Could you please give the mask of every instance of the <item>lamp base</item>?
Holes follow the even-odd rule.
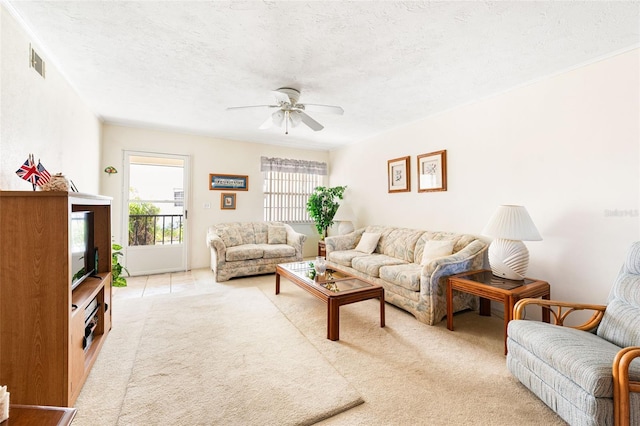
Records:
[[[529,254],[528,250],[523,242],[518,240],[512,240],[497,238],[490,244],[488,252],[489,261],[492,272],[494,275],[502,278],[516,280],[523,280],[529,263]]]

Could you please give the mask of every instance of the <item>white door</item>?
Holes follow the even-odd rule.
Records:
[[[125,151],[125,168],[124,183],[123,224],[124,258],[125,266],[131,275],[144,275],[187,270],[187,222],[188,179],[189,157],[177,155]]]

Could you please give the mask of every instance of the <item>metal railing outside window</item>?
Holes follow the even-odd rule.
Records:
[[[139,215],[129,214],[129,246],[157,245],[180,244],[183,242],[183,231],[184,227],[182,214],[141,214]]]

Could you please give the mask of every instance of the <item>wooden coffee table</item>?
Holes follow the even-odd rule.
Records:
[[[494,276],[490,270],[477,270],[450,276],[447,281],[447,328],[453,331],[453,291],[455,290],[475,295],[480,297],[480,315],[491,316],[490,299],[504,304],[504,344],[505,356],[507,353],[507,328],[509,321],[513,319],[513,309],[516,302],[523,298],[535,298],[550,299],[550,285],[544,281],[528,278],[521,280],[510,280]],[[542,307],[542,318],[544,322],[550,322],[550,313],[548,309]]]
[[[385,327],[385,310],[384,289],[380,286],[352,276],[342,271],[333,263],[327,261],[327,272],[323,277],[310,278],[309,273],[312,269],[306,261],[276,265],[276,273],[275,294],[280,294],[280,277],[282,276],[322,301],[327,304],[327,339],[334,341],[339,340],[339,310],[340,306],[370,299],[380,299],[380,327]]]

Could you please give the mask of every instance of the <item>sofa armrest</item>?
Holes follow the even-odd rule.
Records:
[[[303,253],[303,246],[307,236],[294,230],[290,225],[286,225],[285,227],[287,231],[287,244],[295,248],[297,257],[302,259]]]
[[[614,421],[616,425],[627,426],[631,425],[630,412],[630,392],[640,393],[640,381],[630,381],[629,368],[633,360],[640,357],[640,346],[624,347],[619,351],[614,359],[612,372],[614,392]]]
[[[216,259],[212,262],[219,266],[225,263],[226,255],[226,246],[223,241],[221,237],[216,234],[215,232],[209,231],[207,235],[207,246],[211,248],[212,259]]]
[[[444,278],[455,274],[477,269],[481,269],[484,253],[488,247],[485,243],[479,240],[474,240],[461,250],[451,255],[435,259],[423,266],[422,271],[422,283],[428,283],[428,285],[421,285],[421,293],[427,295],[432,293],[437,294],[441,279],[443,287],[445,285]]]
[[[534,305],[548,308],[554,319],[554,325],[565,326],[564,321],[570,314],[577,311],[588,310],[594,311],[591,317],[585,323],[575,326],[566,326],[585,331],[589,331],[595,329],[602,319],[606,306],[602,305],[572,303],[560,301],[528,298],[517,301],[514,307],[514,320],[519,320],[524,319],[525,309],[526,305]]]
[[[349,250],[354,249],[365,230],[365,228],[361,228],[352,232],[348,234],[335,236],[325,237],[325,244],[326,256],[328,256],[330,252],[334,251]]]

